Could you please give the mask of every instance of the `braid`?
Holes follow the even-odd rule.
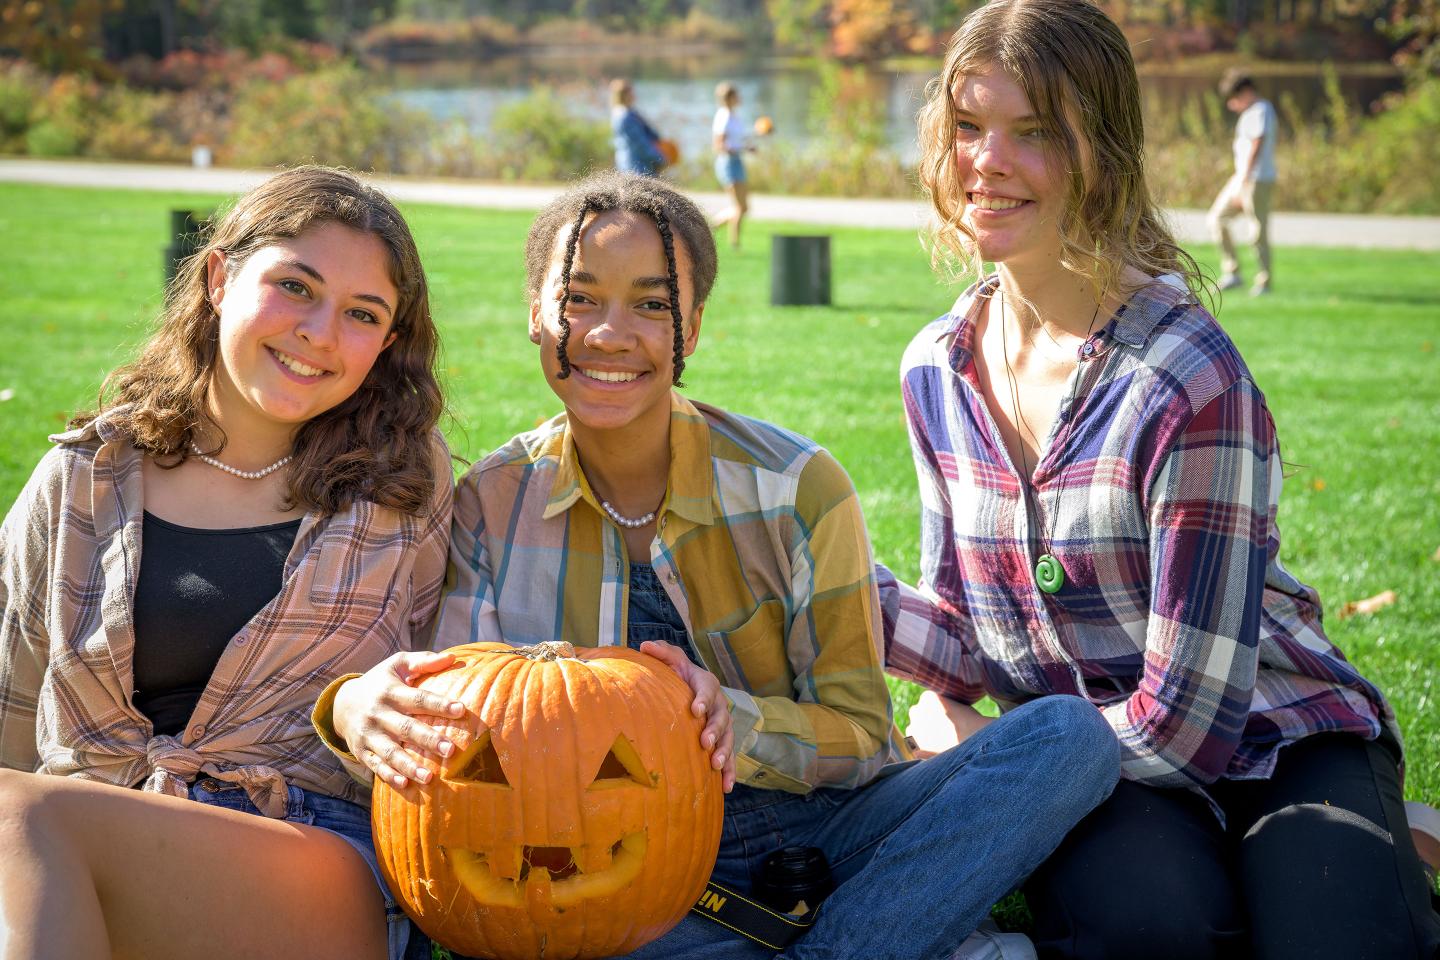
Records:
[[[683,324],[680,301],[674,241],[668,219],[662,207],[657,203],[650,211],[660,234],[667,262],[667,276],[673,328],[673,365],[672,382],[674,386],[680,387],[684,386],[681,377],[685,365]]]
[[[587,197],[582,204],[573,229],[567,241],[566,251],[562,267],[561,278],[562,289],[558,314],[558,321],[561,332],[556,348],[560,369],[557,379],[567,379],[570,375],[571,369],[566,347],[570,336],[570,325],[566,312],[570,290],[571,273],[575,254],[584,222],[591,209],[591,202]]]

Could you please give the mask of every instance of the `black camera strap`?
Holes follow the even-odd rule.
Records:
[[[771,949],[780,950],[810,929],[816,920],[817,908],[811,908],[802,916],[780,913],[713,881],[708,882],[698,901],[690,908],[693,912]]]

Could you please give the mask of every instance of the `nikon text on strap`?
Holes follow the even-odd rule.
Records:
[[[710,880],[691,911],[771,949],[780,950],[810,929],[815,922],[817,910],[812,908],[802,916],[779,913],[741,894]]]

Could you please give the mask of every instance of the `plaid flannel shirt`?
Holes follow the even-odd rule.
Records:
[[[1055,693],[1079,694],[1100,707],[1121,741],[1124,776],[1154,785],[1195,787],[1219,779],[1269,777],[1279,747],[1316,732],[1345,730],[1372,739],[1395,718],[1385,699],[1324,636],[1318,596],[1281,566],[1276,518],[1283,466],[1266,402],[1227,334],[1187,293],[1171,282],[1157,282],[1133,295],[1106,327],[1081,346],[1069,406],[1061,409],[1036,465],[1029,498],[981,394],[972,357],[977,316],[996,279],[963,293],[952,310],[916,335],[902,360],[902,386],[922,504],[922,583],[914,590],[881,571],[889,670],[969,703],[988,693],[1004,706]],[[1052,596],[1039,591],[1032,572],[1046,550],[1063,562],[1064,587]]]
[[[840,465],[815,443],[775,426],[691,402],[672,392],[669,481],[649,558],[707,667],[718,676],[731,702],[738,780],[754,786],[804,793],[817,786],[857,787],[871,779],[884,763],[906,756],[892,714],[881,662],[881,623],[869,542],[854,489]],[[524,644],[560,639],[582,646],[624,645],[627,637],[628,561],[619,528],[606,520],[579,464],[564,414],[517,437],[472,468],[458,483],[452,539],[451,576],[437,623],[436,648],[480,640]]]
[[[353,780],[310,727],[310,708],[325,686],[340,675],[367,668],[391,653],[412,648],[413,636],[423,636],[436,608],[445,570],[452,490],[449,453],[435,434],[436,491],[427,516],[415,517],[364,501],[337,515],[306,514],[285,563],[282,592],[230,640],[185,729],[178,736],[158,736],[132,702],[134,634],[131,604],[142,557],[143,454],[104,416],[83,428],[59,435],[5,518],[0,542],[0,767],[77,777],[185,796],[187,783],[201,775],[241,785],[267,815],[283,816],[287,784],[368,805],[368,792]]]

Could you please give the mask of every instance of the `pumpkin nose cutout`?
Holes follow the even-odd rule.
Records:
[[[602,761],[596,775],[587,789],[600,790],[636,784],[648,787],[658,784],[660,775],[648,773],[636,749],[622,733],[616,740]]]

